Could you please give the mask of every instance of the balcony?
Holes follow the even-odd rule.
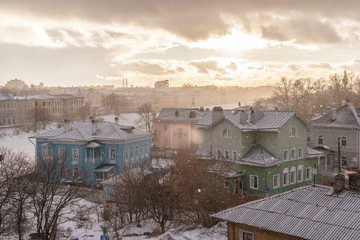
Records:
[[[86,163],[94,163],[101,162],[102,161],[101,156],[96,156],[98,157],[90,157],[86,158]]]

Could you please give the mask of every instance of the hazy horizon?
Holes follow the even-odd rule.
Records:
[[[360,31],[358,10],[360,6],[359,1],[308,1],[297,2],[280,0],[266,1],[180,1],[136,1],[114,0],[99,2],[91,0],[67,1],[16,1],[0,0],[0,63],[2,67],[0,74],[0,85],[4,85],[9,80],[17,78],[23,80],[28,84],[38,84],[42,82],[47,86],[62,86],[109,85],[122,86],[122,79],[128,79],[128,86],[150,87],[158,80],[169,80],[171,87],[178,87],[188,83],[199,86],[209,85],[226,86],[263,86],[274,85],[284,76],[291,78],[309,77],[314,78],[327,77],[332,74],[342,73],[344,69],[357,75],[360,71]]]

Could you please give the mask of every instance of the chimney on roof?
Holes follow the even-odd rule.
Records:
[[[332,108],[331,111],[331,120],[334,121],[336,120],[336,108]]]
[[[358,173],[350,173],[349,175],[348,173],[349,181],[349,188],[355,190],[359,191],[360,189],[360,174]]]
[[[251,107],[250,110],[250,111],[248,115],[248,122],[250,123],[254,123],[254,111]]]
[[[326,115],[327,114],[331,112],[331,110],[330,106],[327,106],[325,110]]]
[[[175,116],[178,116],[179,114],[178,110],[175,110]]]
[[[115,119],[115,124],[119,125],[119,117],[116,116]]]
[[[190,109],[189,118],[195,118],[196,116],[195,111],[191,110]]]
[[[92,121],[92,135],[96,135],[95,134],[98,129],[98,121],[93,119],[92,119],[91,123]]]
[[[72,128],[70,120],[66,119],[64,120],[65,128],[65,132],[67,132],[71,130]]]
[[[219,106],[217,106],[213,108],[211,114],[213,123],[217,122],[218,121],[224,117],[223,108]]]
[[[334,182],[333,189],[335,194],[339,194],[344,188],[344,183],[345,177],[343,176],[345,175],[339,174],[334,177]]]

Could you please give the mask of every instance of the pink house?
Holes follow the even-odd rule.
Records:
[[[203,117],[206,113],[203,109],[179,108],[164,108],[159,114],[157,118],[153,120],[154,130],[154,147],[159,150],[174,150],[182,148],[187,148],[191,145],[200,143],[200,139],[198,130],[194,127],[195,123]]]

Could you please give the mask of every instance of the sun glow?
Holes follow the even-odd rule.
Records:
[[[247,50],[252,49],[263,48],[271,44],[270,42],[260,38],[259,36],[247,34],[237,29],[233,29],[230,34],[217,38],[215,37],[210,38],[205,41],[203,41],[192,44],[192,47],[207,48],[220,50],[239,51]]]

